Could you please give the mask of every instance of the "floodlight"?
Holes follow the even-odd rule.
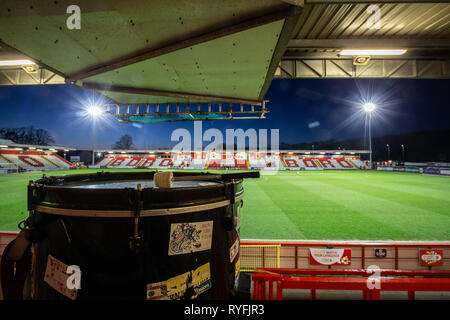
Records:
[[[30,60],[0,60],[0,66],[22,66],[31,65],[35,65],[35,63]]]
[[[381,56],[398,55],[402,55],[406,53],[408,51],[405,49],[354,49],[348,50],[347,49],[340,51],[339,55],[357,56]]]
[[[365,103],[363,106],[364,110],[368,113],[369,113],[375,110],[376,108],[375,104],[371,103]]]
[[[86,110],[89,115],[95,118],[101,115],[102,113],[102,109],[95,105],[88,106]]]

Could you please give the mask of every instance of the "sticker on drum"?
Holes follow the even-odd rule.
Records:
[[[165,281],[161,281],[163,282],[159,282],[151,284],[147,284],[147,300],[169,300],[169,298],[167,295],[167,282]]]
[[[240,259],[239,257],[235,264],[235,277],[237,277],[240,272]]]
[[[168,254],[169,256],[174,255],[185,254],[207,250],[211,249],[213,226],[213,221],[204,221],[206,222],[184,223],[177,223],[171,224],[170,233],[169,249]]]
[[[44,280],[47,284],[58,292],[71,299],[74,300],[76,299],[78,290],[75,288],[69,290],[68,283],[70,280],[71,274],[67,273],[69,266],[50,255],[48,255],[47,261],[46,272],[45,270]],[[81,271],[80,276],[81,278]]]
[[[188,288],[193,288],[195,294],[190,298],[192,299],[212,288],[210,270],[210,264],[209,262],[193,270],[171,278],[165,281],[149,284],[147,284],[147,300],[177,300],[184,296]]]
[[[239,237],[230,248],[230,263],[232,263],[238,254],[240,246]]]

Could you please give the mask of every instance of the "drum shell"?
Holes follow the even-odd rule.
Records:
[[[44,237],[43,241],[35,244],[33,256],[34,266],[33,281],[35,285],[34,298],[56,300],[68,298],[56,291],[44,281],[45,268],[49,254],[66,265],[78,265],[82,273],[81,288],[77,293],[77,300],[90,299],[145,299],[147,295],[147,285],[164,281],[194,270],[209,263],[211,288],[198,295],[197,299],[226,299],[233,295],[234,283],[239,255],[230,260],[230,249],[239,239],[239,233],[235,222],[240,209],[243,190],[242,180],[228,185],[222,184],[212,187],[163,190],[151,189],[143,189],[140,194],[143,210],[166,208],[180,208],[211,204],[230,199],[230,204],[208,210],[192,211],[185,213],[139,217],[138,232],[142,240],[142,249],[138,254],[130,248],[130,238],[133,234],[135,218],[74,216],[51,214],[34,210],[33,218]],[[40,202],[34,202],[34,206],[49,204],[56,208],[61,207],[76,209],[107,210],[135,209],[133,203],[126,206],[125,202],[132,198],[135,191],[115,192],[105,191],[110,195],[96,196],[83,189],[75,191],[57,187],[51,187],[39,195]],[[171,236],[171,227],[181,224],[195,224],[202,222],[212,222],[212,236],[210,249],[184,254],[168,255]],[[177,298],[191,298],[192,294],[188,292]]]

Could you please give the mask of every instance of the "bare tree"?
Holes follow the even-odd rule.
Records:
[[[114,144],[112,148],[115,149],[127,150],[132,149],[133,144],[133,140],[131,136],[127,134],[125,135],[124,135]]]
[[[47,130],[43,129],[35,129],[34,126],[27,126],[29,127],[11,128],[0,128],[0,138],[12,140],[14,142],[20,144],[43,145],[49,145],[55,142],[54,138],[51,135]]]

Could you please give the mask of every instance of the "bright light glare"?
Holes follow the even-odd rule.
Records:
[[[362,50],[358,49],[352,50],[346,50],[348,49],[340,51],[340,55],[358,56],[363,55],[367,56],[371,56],[384,55],[382,56],[389,55],[402,55],[408,51],[405,49],[373,49]]]
[[[88,107],[87,108],[86,110],[89,115],[95,118],[100,116],[102,113],[102,109],[97,106],[93,105],[92,105]]]
[[[375,104],[371,103],[365,103],[363,106],[364,110],[369,113],[375,110],[376,108]]]
[[[35,63],[30,60],[0,60],[0,66],[14,66],[31,65],[35,65]]]

